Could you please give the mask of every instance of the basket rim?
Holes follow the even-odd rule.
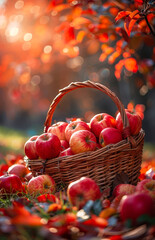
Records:
[[[63,96],[72,91],[79,88],[93,88],[98,90],[104,93],[112,99],[119,111],[122,119],[123,125],[123,134],[124,138],[131,136],[132,139],[132,137],[130,132],[129,121],[127,116],[125,110],[124,106],[120,100],[113,91],[112,91],[107,87],[100,83],[96,83],[89,80],[88,81],[80,82],[72,82],[67,86],[59,90],[58,94],[56,96],[53,100],[49,107],[44,124],[44,132],[46,133],[49,127],[51,126],[53,115],[58,104],[61,100],[62,100]],[[134,142],[133,143],[134,145]]]
[[[130,137],[126,138],[115,144],[110,144],[106,146],[101,148],[94,151],[85,152],[72,155],[56,157],[57,158],[47,159],[40,159],[42,158],[34,159],[29,159],[26,157],[25,156],[24,160],[28,166],[30,162],[31,163],[40,163],[40,165],[44,164],[48,165],[50,161],[54,162],[55,161],[66,161],[64,162],[71,161],[69,160],[75,161],[81,157],[91,157],[91,158],[100,153],[103,154],[107,153],[112,154],[110,153],[120,151],[123,149],[123,145],[125,147],[129,146],[131,151],[136,151],[138,144],[144,139],[145,133],[143,129],[141,129],[138,135],[133,136],[136,146],[132,144],[131,139]],[[126,149],[122,150],[125,151],[125,150]]]

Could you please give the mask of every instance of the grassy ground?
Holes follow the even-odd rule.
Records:
[[[29,138],[22,132],[16,131],[12,129],[10,129],[3,127],[0,126],[0,153],[5,155],[5,154],[9,153],[20,154],[24,154],[24,145],[25,141]]]

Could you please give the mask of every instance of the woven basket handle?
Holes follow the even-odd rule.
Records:
[[[125,110],[123,105],[116,95],[110,90],[105,86],[99,83],[95,83],[90,81],[87,81],[83,82],[74,82],[70,83],[67,87],[64,88],[59,90],[59,94],[55,97],[49,108],[45,122],[44,127],[45,125],[44,132],[47,132],[48,127],[52,126],[51,125],[53,115],[58,103],[59,103],[63,96],[69,92],[79,88],[93,88],[97,89],[101,91],[110,97],[116,105],[121,115],[121,116],[123,123],[123,130],[124,138],[126,138],[130,136],[130,132],[129,123]]]

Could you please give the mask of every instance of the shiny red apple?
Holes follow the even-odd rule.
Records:
[[[70,147],[60,152],[59,157],[62,156],[68,156],[73,155],[73,153]]]
[[[110,127],[114,127],[115,129],[116,125],[116,121],[115,118],[114,118],[110,115],[106,113],[98,113],[100,114],[96,114],[90,121],[90,125],[91,131],[96,135],[94,136],[99,137],[101,131],[105,128]]]
[[[55,123],[51,126],[49,127],[47,132],[50,133],[54,134],[55,135],[60,139],[58,140],[66,140],[65,134],[65,130],[68,124],[67,122],[60,121],[56,123]]]
[[[25,143],[24,147],[25,155],[30,159],[38,159],[39,156],[38,155],[36,149],[36,141],[38,137],[39,136],[33,136]]]
[[[124,196],[121,201],[120,204],[120,216],[122,221],[124,222],[128,220],[130,220],[132,224],[133,225],[134,225],[138,224],[138,220],[141,216],[146,215],[151,216],[149,217],[154,216],[155,212],[154,211],[154,205],[153,200],[149,194],[143,192],[141,193],[138,192],[133,194]]]
[[[34,195],[35,196],[41,194],[45,194],[49,193],[50,194],[54,192],[55,188],[55,183],[54,179],[50,176],[46,174],[42,175],[41,175],[31,178],[29,182],[28,181],[27,190],[30,195]]]
[[[151,179],[145,179],[139,182],[138,183],[136,187],[136,191],[138,192],[142,192],[147,193],[155,200],[155,180]]]
[[[38,154],[40,158],[45,159],[50,159],[58,156],[60,152],[61,148],[61,144],[59,138],[55,135],[51,133],[43,133],[37,138],[36,143],[36,149]]]
[[[140,131],[142,127],[142,120],[140,116],[136,113],[129,112],[129,110],[125,109],[126,114],[129,121],[130,131],[131,135],[137,135]],[[122,119],[120,113],[118,113],[116,117],[116,124],[117,128],[121,131],[123,130],[123,124]]]
[[[100,133],[99,138],[99,142],[102,147],[103,147],[109,144],[115,144],[119,142],[123,139],[122,136],[122,135],[121,131],[115,128],[111,127],[106,127],[108,128],[104,128]]]
[[[19,176],[19,177],[22,181],[29,172],[28,168],[23,164],[16,163],[18,164],[14,164],[8,168],[8,173],[10,174],[14,174],[18,176]]]
[[[23,192],[23,188],[22,183],[20,179],[17,175],[11,174],[6,174],[1,176],[0,177],[0,196],[4,194],[8,194],[17,193],[17,194]]]
[[[73,133],[70,139],[69,144],[71,149],[74,155],[75,154],[85,152],[92,151],[96,150],[97,146],[97,143],[96,138],[94,134],[88,130],[80,130],[78,131]]]
[[[80,209],[81,208],[86,204],[88,200],[94,200],[100,199],[101,195],[101,192],[99,187],[96,182],[92,179],[88,177],[82,177],[76,181],[74,181],[68,185],[67,191],[67,195],[69,200],[72,205],[76,206]]]
[[[68,141],[64,140],[60,140],[61,146],[61,151],[63,151],[69,147],[69,145]]]
[[[70,122],[66,128],[65,131],[66,140],[69,142],[70,138],[73,133],[78,131],[81,130],[90,130],[90,129],[87,123],[83,121],[78,120],[76,121]]]
[[[131,184],[122,183],[120,184],[119,184],[114,188],[113,193],[112,193],[114,197],[116,197],[120,195],[127,195],[135,193],[136,190],[136,186]]]

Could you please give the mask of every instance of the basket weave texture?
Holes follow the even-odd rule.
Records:
[[[58,104],[65,94],[76,89],[81,88],[92,88],[97,89],[102,92],[109,96],[114,102],[120,112],[123,123],[123,133],[124,139],[116,144],[111,144],[104,147],[95,151],[86,152],[70,156],[64,156],[46,160],[40,159],[36,159],[32,160],[28,159],[26,160],[28,166],[31,170],[34,176],[40,174],[48,174],[52,176],[57,184],[63,184],[64,188],[68,186],[69,183],[78,179],[81,177],[86,176],[91,178],[96,181],[96,182],[102,190],[109,188],[112,188],[113,183],[115,178],[122,172],[127,175],[130,184],[136,185],[137,184],[141,166],[144,140],[144,132],[142,129],[138,135],[134,136],[130,136],[130,131],[128,119],[123,105],[114,92],[113,92],[102,84],[89,81],[83,82],[74,82],[70,84],[66,87],[60,90],[58,95],[54,99],[49,108],[46,119],[45,123],[44,132],[47,132],[48,127],[51,126],[53,114]]]

